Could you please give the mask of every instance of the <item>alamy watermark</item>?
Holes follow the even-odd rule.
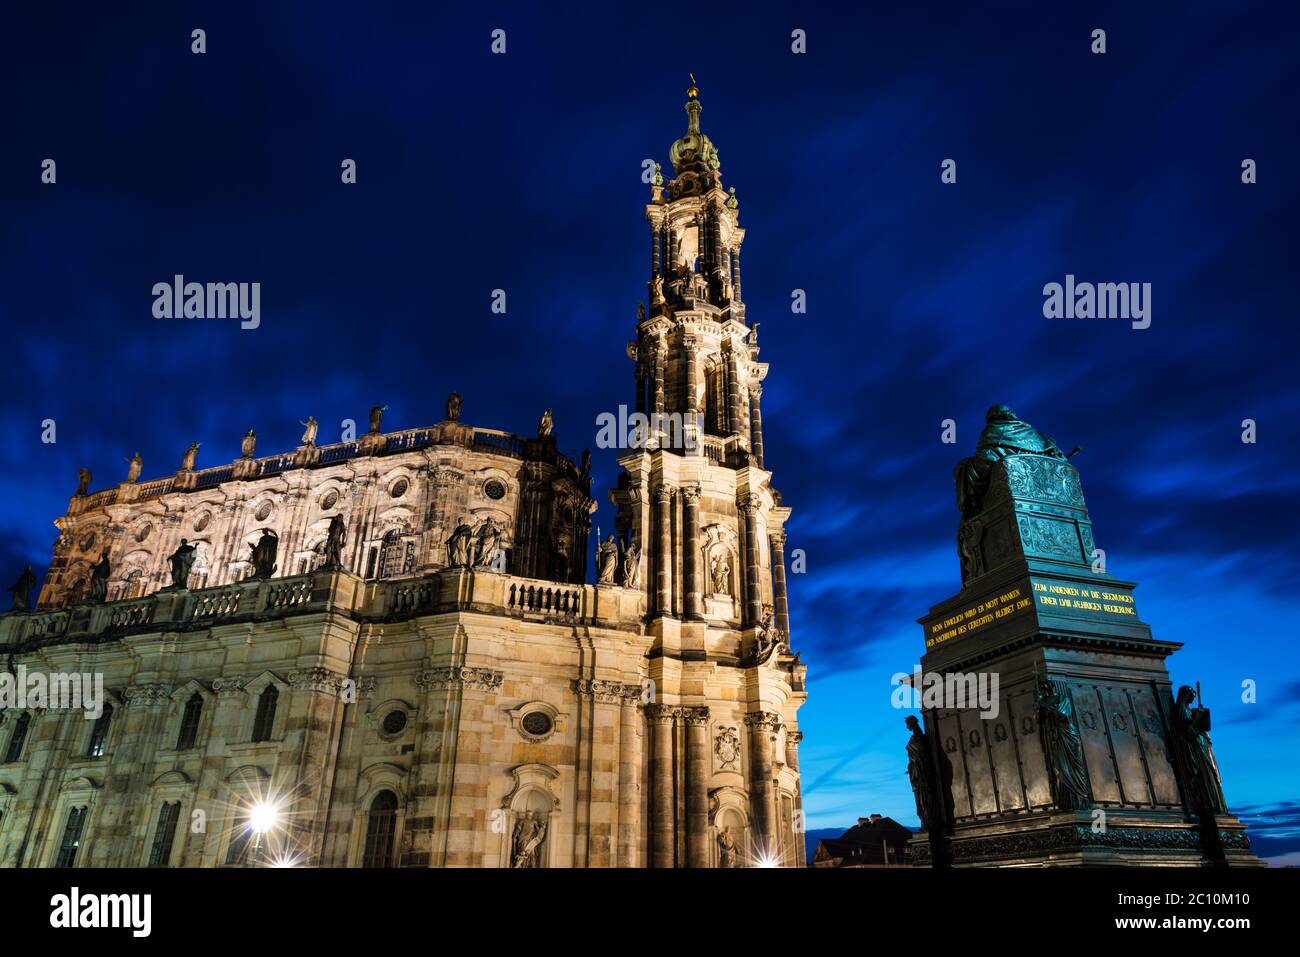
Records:
[[[29,672],[25,666],[19,665],[13,672],[0,672],[0,709],[34,709],[85,710],[88,721],[98,719],[103,715],[104,698],[102,673]]]
[[[995,672],[961,673],[923,672],[918,663],[912,673],[895,673],[891,678],[891,704],[898,709],[966,709],[977,708],[982,719],[994,719],[1000,714],[999,674]]]
[[[153,317],[158,318],[239,318],[241,329],[256,329],[260,324],[260,282],[210,282],[206,283],[186,282],[182,274],[176,274],[172,282],[158,282],[153,285]]]
[[[1132,321],[1132,329],[1146,330],[1151,324],[1151,282],[1107,283],[1076,282],[1073,274],[1066,274],[1065,283],[1049,282],[1043,286],[1043,315],[1047,318],[1071,318],[1127,319]]]
[[[600,449],[659,448],[694,452],[699,446],[699,436],[704,430],[704,414],[654,413],[628,412],[627,405],[620,405],[617,414],[610,412],[600,413],[596,418],[597,431],[596,444]]]

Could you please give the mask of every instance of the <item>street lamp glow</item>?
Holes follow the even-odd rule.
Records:
[[[275,805],[267,802],[259,802],[251,808],[249,816],[249,823],[254,832],[261,834],[275,827],[279,817],[279,810]]]

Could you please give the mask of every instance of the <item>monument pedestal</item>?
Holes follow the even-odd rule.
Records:
[[[925,634],[921,706],[934,790],[931,829],[916,841],[917,862],[956,866],[1258,866],[1241,822],[1211,804],[1222,799],[1206,735],[1209,712],[1175,700],[1164,660],[1182,644],[1157,640],[1137,613],[1133,585],[1106,573],[1098,562],[1077,471],[1058,454],[1011,454],[988,463],[963,500],[959,487],[965,476],[981,472],[966,461],[958,469],[959,499],[967,504],[958,539],[965,587],[919,620]]]

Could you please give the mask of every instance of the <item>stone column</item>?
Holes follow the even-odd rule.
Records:
[[[651,227],[651,278],[660,276],[661,272],[661,255],[660,251],[661,237],[661,225],[657,222],[652,220]]]
[[[665,381],[667,358],[667,348],[662,336],[658,336],[654,343],[654,389],[653,412],[661,417],[665,410]],[[649,434],[657,437],[660,427],[660,423],[653,423]]]
[[[760,563],[758,521],[758,499],[752,494],[745,494],[737,504],[744,517],[745,541],[744,571],[745,591],[745,625],[754,625],[762,619],[762,606],[760,586]]]
[[[657,532],[656,587],[657,613],[663,617],[672,617],[672,543],[671,508],[673,489],[665,485],[659,485],[655,491]]]
[[[726,387],[727,407],[727,434],[738,433],[741,427],[739,372],[737,350],[734,344],[734,339],[728,338],[724,344],[724,371]]]
[[[773,580],[774,610],[774,624],[788,643],[789,637],[789,620],[786,579],[784,560],[785,531],[781,530],[770,534],[771,564]]]
[[[296,749],[298,766],[294,791],[294,845],[302,849],[304,858],[312,865],[319,864],[324,847],[325,821],[333,779],[334,760],[337,754],[336,724],[341,713],[338,695],[345,675],[323,667],[315,667],[289,673],[288,679],[292,692],[286,728],[300,727],[296,747],[285,748],[292,754]]]
[[[708,735],[709,709],[705,707],[682,708],[687,738],[686,798],[687,862],[690,868],[708,867],[710,863],[710,839],[708,819],[709,748]]]
[[[798,746],[803,739],[803,733],[799,731],[786,731],[786,763],[788,768],[795,773],[796,780],[795,803],[795,818],[796,822],[794,847],[796,859],[793,864],[800,867],[806,866],[806,846],[801,836],[806,830],[803,819],[801,778],[798,755]]]
[[[685,618],[689,620],[699,620],[703,618],[703,586],[701,578],[701,572],[699,502],[701,491],[700,486],[687,486],[682,489],[684,506],[685,542],[683,559],[685,583]]]
[[[750,794],[755,825],[755,848],[758,853],[777,854],[779,846],[776,831],[777,820],[773,776],[773,761],[775,740],[781,725],[780,716],[776,713],[759,711],[748,713],[744,719],[749,733],[751,764]]]
[[[756,383],[750,388],[750,425],[752,454],[759,468],[764,468],[764,453],[760,402],[761,396],[761,387]]]
[[[652,866],[658,868],[674,867],[675,831],[674,813],[675,805],[673,764],[676,708],[662,705],[652,705],[645,709],[653,728],[653,749],[651,766],[652,784]]]
[[[640,710],[641,687],[629,684],[622,687],[619,750],[618,846],[616,864],[622,867],[639,867],[642,861],[641,846],[641,781],[643,726],[644,719]]]
[[[734,297],[736,301],[743,302],[741,291],[741,278],[740,247],[736,246],[731,252],[733,284]]]

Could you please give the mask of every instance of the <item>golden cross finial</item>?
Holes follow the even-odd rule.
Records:
[[[687,92],[688,98],[695,99],[698,97],[698,90],[695,79],[694,74],[690,73],[689,75],[691,84]]]

